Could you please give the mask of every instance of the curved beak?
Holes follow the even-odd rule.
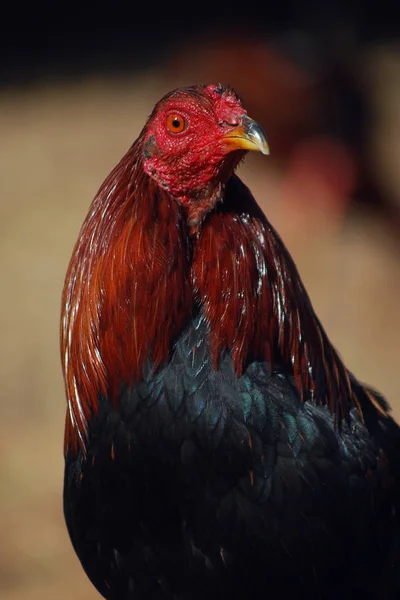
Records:
[[[261,126],[255,121],[246,115],[241,118],[241,123],[225,135],[222,139],[224,143],[224,146],[228,152],[241,149],[259,151],[266,155],[269,155],[269,147],[266,135]]]

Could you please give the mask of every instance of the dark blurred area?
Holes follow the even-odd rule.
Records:
[[[180,37],[187,38],[210,28],[217,30],[224,27],[262,38],[281,37],[292,31],[308,39],[309,49],[314,55],[314,61],[332,60],[336,54],[352,50],[351,46],[397,38],[399,27],[395,2],[364,2],[360,0],[349,3],[344,0],[324,3],[315,1],[257,2],[214,2],[207,0],[191,6],[183,2],[152,4],[119,1],[98,3],[65,2],[9,3],[2,8],[1,47],[1,65],[4,70],[6,82],[25,82],[47,74],[72,74],[85,73],[89,70],[128,70],[156,65],[159,60],[165,58],[166,51]]]
[[[71,251],[90,202],[103,179],[136,137],[156,101],[171,88],[196,83],[222,82],[231,84],[242,98],[248,113],[262,124],[270,139],[271,157],[249,156],[239,172],[291,251],[321,320],[350,370],[386,395],[398,419],[400,415],[398,364],[400,273],[400,34],[395,2],[222,3],[208,1],[196,4],[52,3],[9,4],[1,10],[0,41],[0,247],[2,282],[0,365],[1,393],[0,452],[0,597],[9,600],[96,598],[70,546],[62,514],[64,393],[59,362],[58,329],[61,289]]]

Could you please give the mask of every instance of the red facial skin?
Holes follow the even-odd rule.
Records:
[[[144,170],[175,197],[184,203],[211,195],[218,185],[226,182],[235,167],[244,154],[241,150],[232,153],[227,150],[223,137],[234,127],[240,124],[242,117],[247,114],[238,98],[231,89],[220,94],[218,86],[210,85],[199,93],[190,89],[171,93],[154,110],[144,136],[145,155],[149,155],[143,161]],[[185,121],[184,129],[177,134],[167,128],[168,115],[178,115]]]

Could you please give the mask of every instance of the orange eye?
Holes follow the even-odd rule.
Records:
[[[186,123],[183,117],[177,114],[172,114],[167,117],[167,127],[170,132],[174,133],[178,133],[182,132],[185,128],[186,127]]]

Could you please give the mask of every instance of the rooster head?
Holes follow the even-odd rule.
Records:
[[[162,187],[183,203],[207,197],[212,197],[229,178],[247,150],[256,150],[268,155],[269,151],[266,135],[260,125],[248,117],[240,99],[232,88],[220,85],[197,86],[172,91],[158,102],[143,131],[143,166],[148,175]]]

